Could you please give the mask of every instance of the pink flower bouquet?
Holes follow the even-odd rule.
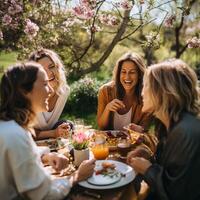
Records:
[[[89,143],[89,137],[83,132],[75,132],[73,136],[72,134],[72,138],[71,143],[73,145],[74,149],[79,150],[86,149],[88,147]]]

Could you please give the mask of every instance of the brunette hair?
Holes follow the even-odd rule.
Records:
[[[154,114],[159,113],[163,116],[168,115],[170,122],[174,122],[178,121],[182,112],[185,111],[192,113],[199,116],[200,111],[199,92],[197,82],[197,77],[193,69],[191,68],[185,63],[181,60],[177,59],[172,59],[167,61],[157,64],[150,66],[147,71],[144,78],[145,84],[147,84],[149,88],[149,93],[151,98],[154,105]]]
[[[32,62],[27,62],[25,63],[20,63],[10,67],[6,70],[2,77],[0,87],[0,97],[1,101],[0,104],[0,119],[8,121],[9,120],[14,120],[20,125],[26,128],[27,128],[29,124],[33,119],[35,115],[34,111],[32,110],[32,106],[30,100],[24,95],[32,91],[34,83],[35,83],[39,69],[40,65],[36,63]]]
[[[64,66],[59,56],[54,51],[47,49],[41,48],[43,49],[36,50],[36,51],[31,53],[28,60],[37,62],[41,59],[47,57],[54,63],[57,68],[58,71],[59,72],[55,74],[55,78],[58,82],[58,90],[56,92],[59,96],[59,93],[63,93],[64,92],[64,88],[68,87],[66,80],[65,73],[65,71]]]
[[[146,69],[146,65],[145,65],[144,61],[141,56],[135,53],[127,53],[123,55],[122,55],[117,62],[114,68],[113,73],[113,79],[115,83],[116,88],[116,92],[117,98],[122,99],[123,99],[124,95],[125,95],[125,91],[120,81],[120,75],[123,63],[126,61],[132,61],[137,67],[139,76],[138,83],[137,82],[135,93],[139,101],[140,99],[141,101],[141,93],[143,82],[143,76]]]

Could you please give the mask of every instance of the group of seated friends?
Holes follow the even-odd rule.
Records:
[[[128,154],[126,162],[138,173],[134,183],[140,187],[141,182],[145,181],[150,189],[147,200],[200,200],[200,194],[199,186],[200,176],[200,98],[196,75],[193,69],[180,59],[173,59],[152,65],[147,68],[141,56],[135,53],[125,53],[117,62],[114,68],[112,80],[100,87],[98,95],[97,123],[100,130],[121,130],[128,125],[138,132],[141,132],[142,139],[140,144]],[[42,153],[36,145],[34,139],[55,138],[65,136],[68,131],[74,127],[70,121],[59,119],[71,90],[67,84],[64,67],[60,58],[53,50],[41,49],[32,53],[27,61],[21,62],[8,68],[4,73],[1,79],[0,90],[0,150],[1,154],[0,161],[0,198],[5,200],[16,199],[32,199],[36,200],[49,199],[64,199],[74,185],[92,175],[95,165],[94,159],[84,161],[74,173],[67,177],[53,179],[45,170],[43,163],[47,163],[57,170],[61,170],[67,167],[70,160],[62,154],[54,153]],[[149,134],[149,128],[153,124],[155,128],[155,134]]]

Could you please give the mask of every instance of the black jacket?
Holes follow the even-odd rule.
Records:
[[[144,176],[145,181],[148,183],[151,189],[151,193],[152,199],[157,200],[200,200],[200,119],[197,117],[189,113],[183,113],[181,119],[170,128],[168,132],[162,127],[159,131],[159,142],[156,154],[156,161],[146,172]]]

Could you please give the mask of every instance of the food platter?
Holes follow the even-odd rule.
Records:
[[[50,151],[56,151],[65,146],[67,145],[65,143],[67,142],[63,139],[58,138],[56,139],[48,139],[40,140],[36,141],[36,144],[39,146],[46,146],[50,148]]]
[[[108,189],[120,187],[126,185],[132,181],[135,177],[135,172],[132,167],[131,167],[124,163],[118,161],[110,160],[97,160],[96,162],[95,171],[91,177],[85,181],[79,182],[79,186],[80,185],[87,188],[94,189]],[[101,164],[106,162],[107,163],[113,164],[115,167],[115,173],[117,173],[117,175],[111,176],[105,176],[102,174],[96,174],[96,171],[103,165]]]
[[[131,137],[132,141],[131,139],[131,145],[134,145],[136,140],[138,139],[136,138],[132,138],[130,134],[125,131],[117,130],[104,130],[106,131],[101,131],[97,133],[100,134],[101,134],[105,136],[106,143],[108,146],[110,151],[114,151],[117,150],[117,146],[119,139],[120,138],[124,138]]]

